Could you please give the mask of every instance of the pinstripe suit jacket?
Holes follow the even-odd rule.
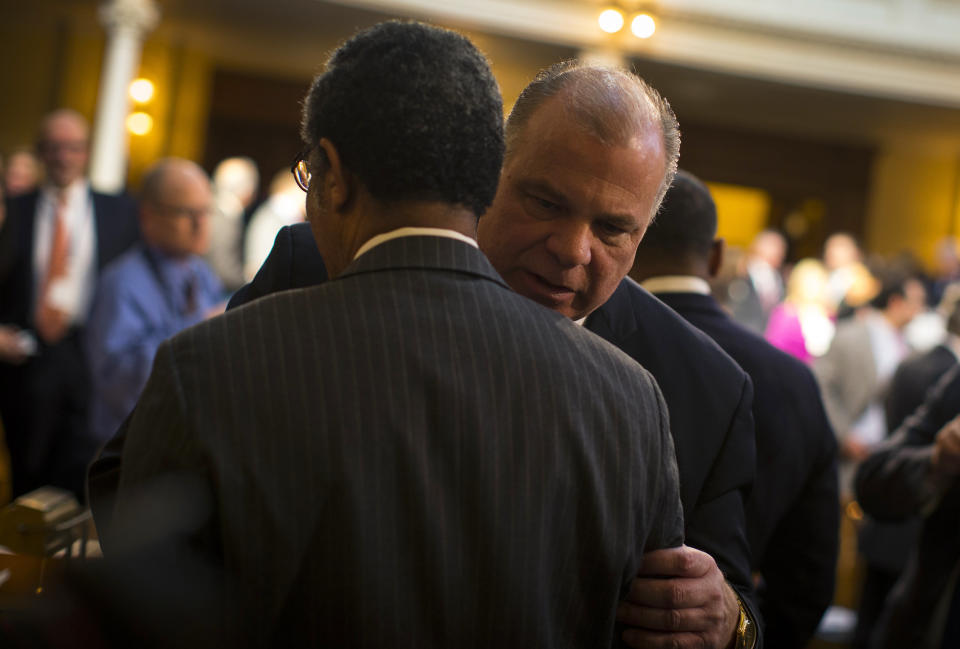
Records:
[[[255,640],[272,646],[591,647],[615,644],[614,612],[644,550],[680,543],[682,528],[676,469],[664,402],[651,376],[620,351],[562,317],[510,291],[478,250],[456,240],[432,237],[406,237],[379,245],[356,260],[339,278],[319,286],[275,294],[183,332],[161,346],[148,384],[128,424],[116,511],[118,524],[137,509],[137,495],[159,476],[200,475],[213,495],[213,512],[198,538],[238,583]]]

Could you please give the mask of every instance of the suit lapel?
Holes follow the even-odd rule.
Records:
[[[452,238],[431,236],[408,236],[390,240],[371,249],[352,262],[339,277],[344,278],[349,276],[386,270],[407,269],[431,269],[460,272],[472,275],[495,282],[509,289],[507,285],[480,251],[468,244]]]

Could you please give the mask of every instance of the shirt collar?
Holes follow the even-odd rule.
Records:
[[[76,180],[62,190],[66,197],[68,204],[72,204],[86,196],[89,188],[88,182],[84,177]],[[50,183],[48,183],[43,186],[41,193],[44,200],[56,206],[61,190]]]
[[[358,250],[354,256],[355,259],[377,246],[393,239],[412,236],[429,236],[450,238],[459,240],[476,248],[480,248],[476,240],[461,233],[453,230],[441,228],[419,227],[404,227],[398,229],[377,235],[365,242]]]
[[[648,278],[639,284],[651,293],[693,293],[705,295],[711,295],[711,290],[709,284],[700,277],[684,275],[672,275],[668,276],[660,276]]]

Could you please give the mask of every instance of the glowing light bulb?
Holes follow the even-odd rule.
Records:
[[[129,89],[130,98],[139,103],[147,103],[153,98],[155,90],[154,84],[150,80],[143,78],[138,78],[131,83]]]
[[[611,34],[619,32],[623,28],[624,22],[624,16],[619,10],[612,8],[602,11],[598,18],[598,24],[603,31]]]
[[[126,124],[128,130],[135,135],[142,136],[147,134],[153,129],[153,118],[148,114],[144,112],[134,112],[127,117]]]
[[[650,38],[656,31],[656,23],[654,19],[650,14],[642,13],[634,17],[631,23],[631,30],[634,35],[639,38],[644,39]]]

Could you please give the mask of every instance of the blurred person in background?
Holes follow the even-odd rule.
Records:
[[[870,646],[874,649],[954,649],[960,645],[960,524],[960,383],[960,366],[953,366],[928,392],[921,407],[910,416],[895,433],[862,462],[856,476],[856,495],[865,511],[879,520],[894,521],[922,516],[919,540],[909,555],[903,572],[888,596],[878,623],[873,630]]]
[[[954,282],[960,281],[960,252],[956,236],[947,236],[942,238],[937,242],[935,252],[935,270],[929,298],[930,304],[939,304],[948,285]]]
[[[245,224],[244,216],[256,197],[259,181],[259,173],[255,162],[247,157],[229,157],[218,163],[213,175],[214,207],[211,217],[209,249],[204,256],[228,293],[232,293],[245,283],[243,271],[243,247]]]
[[[744,274],[736,287],[731,287],[728,304],[732,311],[734,319],[757,333],[764,332],[772,310],[784,299],[784,282],[781,273],[787,250],[787,240],[779,231],[768,229],[760,232],[751,243],[744,264]]]
[[[244,246],[244,274],[246,281],[252,280],[270,252],[278,232],[282,227],[305,221],[306,216],[305,207],[301,192],[288,170],[284,169],[276,173],[271,181],[269,197],[254,213],[247,229]]]
[[[859,549],[865,559],[866,567],[852,649],[866,649],[869,645],[870,635],[878,623],[885,599],[904,569],[911,552],[917,543],[921,524],[920,517],[912,516],[901,522],[885,522],[866,515],[859,533]],[[938,310],[946,325],[946,336],[943,342],[925,353],[917,354],[903,361],[895,372],[884,405],[888,432],[896,431],[914,411],[922,405],[928,392],[940,378],[957,365],[960,352],[960,283],[947,287]]]
[[[715,205],[707,187],[691,174],[679,171],[657,215],[640,244],[630,276],[714,340],[749,374],[754,386],[753,414],[756,427],[757,465],[756,479],[747,504],[747,526],[754,573],[761,575],[758,597],[765,626],[765,646],[781,649],[801,649],[807,645],[833,596],[838,543],[839,505],[837,490],[836,439],[825,414],[815,379],[807,365],[772,346],[727,315],[709,293],[708,280],[718,273],[724,253],[724,240],[716,239],[717,221]]]
[[[826,304],[826,290],[827,274],[822,264],[817,259],[800,260],[793,268],[788,279],[785,300],[773,309],[764,333],[766,340],[776,347],[807,363],[826,352],[834,333],[835,327]]]
[[[838,232],[829,236],[824,243],[823,256],[823,263],[828,275],[826,293],[827,305],[832,314],[837,314],[841,309],[841,305],[847,296],[848,291],[854,283],[862,265],[863,256],[859,245],[851,234]]]
[[[12,465],[15,496],[48,483],[70,489],[82,498],[85,466],[91,458],[86,453],[89,388],[88,370],[80,342],[100,270],[139,238],[135,207],[129,197],[105,195],[92,191],[85,177],[88,158],[89,131],[85,119],[75,111],[62,109],[49,114],[42,123],[36,148],[45,167],[46,180],[39,190],[9,200],[6,225],[13,230],[15,252],[10,271],[0,279],[0,336],[17,341],[0,359],[0,412],[5,424]]]
[[[42,172],[41,164],[34,152],[26,148],[19,148],[10,153],[5,162],[3,172],[3,191],[8,198],[14,198],[34,191],[37,187],[41,180]]]
[[[923,284],[915,277],[892,271],[880,274],[881,288],[870,304],[840,323],[828,351],[814,362],[814,370],[819,380],[827,412],[839,440],[841,460],[841,495],[850,498],[852,486],[850,480],[854,466],[888,435],[883,405],[892,377],[899,364],[910,353],[902,331],[910,321],[925,308],[926,293]]]
[[[93,390],[90,412],[90,428],[94,450],[114,434],[133,407],[148,377],[157,348],[162,341],[180,331],[224,310],[222,285],[202,258],[209,245],[213,202],[209,180],[203,170],[192,162],[175,157],[156,162],[144,176],[140,198],[140,221],[142,241],[112,263],[103,271],[85,333],[85,348],[90,366]]]

